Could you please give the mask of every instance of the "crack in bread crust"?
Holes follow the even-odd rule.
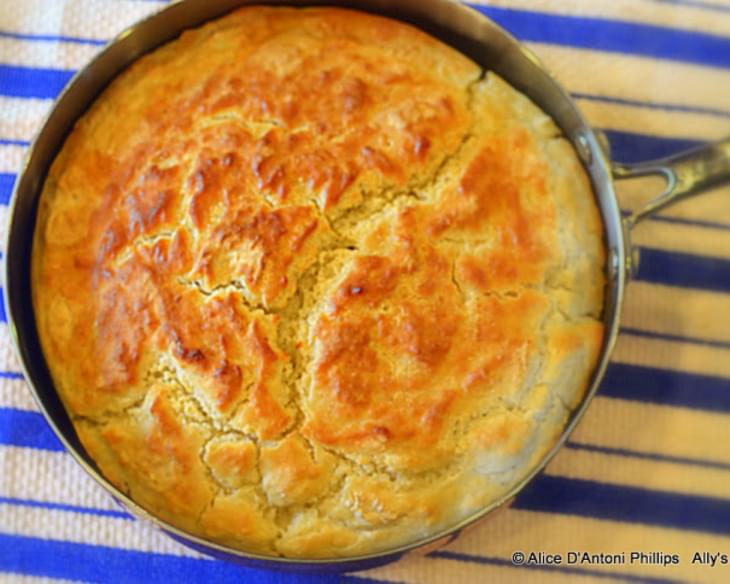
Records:
[[[378,551],[439,532],[502,495],[542,458],[581,399],[600,348],[605,261],[600,220],[583,167],[550,118],[492,73],[413,28],[374,16],[335,9],[256,8],[241,9],[145,56],[113,82],[77,126],[54,163],[43,191],[33,249],[33,298],[43,350],[58,390],[86,448],[108,478],[144,507],[181,528],[241,549],[292,557],[333,557]]]

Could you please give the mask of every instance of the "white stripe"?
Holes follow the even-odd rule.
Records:
[[[27,98],[15,98],[0,96],[0,110],[3,114],[0,118],[0,138],[30,141],[40,128],[52,104],[52,100]]]
[[[67,0],[63,2],[49,2],[45,0],[25,0],[21,2],[5,2],[0,13],[0,29],[24,33],[56,35],[84,38],[109,39],[127,27],[160,8],[159,4],[148,2],[121,1],[112,3],[105,0]]]
[[[0,512],[4,519],[0,530],[8,534],[125,549],[143,552],[150,552],[180,556],[203,558],[202,554],[189,549],[171,539],[151,526],[139,520],[133,521],[120,518],[95,516],[87,514],[10,505],[0,503]]]
[[[689,219],[719,223],[730,225],[730,186],[724,186],[703,193],[674,205],[661,214]],[[618,198],[622,208],[631,209],[639,209],[664,190],[665,184],[663,180],[656,178],[650,179],[636,179],[617,181]],[[634,230],[637,234],[645,227],[642,223]],[[708,238],[710,242],[714,241],[715,234],[708,232]]]
[[[64,584],[74,582],[70,580],[52,578],[31,576],[16,574],[4,573],[0,572],[0,584]]]
[[[564,448],[549,465],[546,470],[546,475],[588,480],[609,484],[634,487],[666,492],[678,492],[703,496],[723,498],[730,498],[730,469],[721,469],[687,465],[668,462]]]
[[[730,230],[708,230],[707,228],[680,224],[667,223],[659,221],[646,221],[632,232],[632,244],[639,246],[645,246],[678,252],[695,254],[726,259],[730,259]],[[730,224],[730,209],[727,214],[727,220]],[[721,220],[719,216],[714,220]]]
[[[609,96],[619,98],[697,106],[728,111],[727,96],[730,92],[730,71],[713,68],[636,56],[563,47],[538,43],[528,43],[528,45],[563,85],[571,92]]]
[[[663,369],[673,371],[725,377],[730,377],[730,362],[728,349],[705,346],[682,342],[647,338],[623,333],[619,338],[613,357],[615,362]]]
[[[110,510],[121,510],[109,495],[64,451],[49,451],[3,445],[0,449],[0,460],[5,471],[0,476],[0,497],[23,499]]]
[[[12,345],[9,331],[6,324],[0,324],[0,370],[5,371],[20,371],[20,365]]]
[[[0,408],[9,408],[27,411],[38,411],[38,407],[33,398],[25,381],[23,380],[0,379]]]
[[[584,99],[580,99],[576,102],[592,127],[646,134],[670,138],[702,140],[708,141],[719,140],[730,134],[730,113],[727,118],[713,115],[654,109],[638,106],[600,102]]]
[[[594,399],[572,437],[576,442],[670,456],[692,458],[730,464],[730,452],[727,446],[730,442],[730,426],[727,415],[717,413],[600,397]]]
[[[684,30],[694,30],[726,36],[730,27],[730,13],[713,12],[679,4],[660,4],[638,0],[602,0],[563,2],[557,3],[552,0],[471,0],[476,4],[496,6],[513,9],[589,18],[594,17],[656,25]]]
[[[42,68],[65,69],[77,69],[82,67],[96,55],[102,47],[95,45],[75,43],[60,43],[52,41],[31,41],[0,37],[0,59],[4,64]]]
[[[0,145],[0,173],[11,173],[16,174],[20,169],[28,147],[23,146],[7,145]]]
[[[723,341],[730,341],[730,332],[727,325],[727,315],[730,315],[730,294],[722,294],[714,292],[676,288],[642,282],[633,282],[627,287],[623,321],[624,326],[677,335]],[[727,361],[727,350],[723,359]]]
[[[0,12],[0,30],[16,32],[39,32],[43,30],[56,32],[60,30],[63,18],[64,2],[44,2],[40,0],[27,2],[5,2],[3,8]],[[37,26],[42,20],[44,24],[41,26]]]
[[[29,387],[24,379],[0,378],[0,407],[36,411],[38,408],[31,394]],[[20,372],[21,368],[14,351],[9,335],[7,324],[0,324],[0,371]]]
[[[0,242],[2,242],[0,245],[3,255],[5,255],[5,251],[4,247],[6,239],[6,235],[8,227],[9,211],[9,207],[5,205],[0,205]],[[4,265],[4,259],[0,261],[0,265]],[[2,280],[4,286],[4,276]]]

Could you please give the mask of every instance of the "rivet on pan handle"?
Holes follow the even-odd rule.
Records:
[[[730,182],[730,137],[719,142],[686,151],[679,154],[659,160],[630,165],[613,163],[612,172],[615,179],[621,179],[655,175],[659,175],[665,178],[667,185],[664,191],[624,219],[624,235],[627,245],[627,273],[630,277],[636,272],[638,264],[638,250],[630,246],[630,232],[636,224],[664,208],[682,200]]]

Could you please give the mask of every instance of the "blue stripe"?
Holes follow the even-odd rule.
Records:
[[[61,91],[73,75],[73,71],[53,69],[44,69],[6,65],[0,65],[0,95],[27,98],[55,98]]]
[[[13,371],[0,371],[0,378],[17,380],[21,380],[25,378],[24,377],[22,373]]]
[[[703,0],[652,0],[656,2],[689,7],[721,12],[730,12],[730,6],[724,5],[720,5],[715,3],[702,1]]]
[[[641,459],[675,464],[686,465],[730,471],[730,463],[726,463],[703,459],[673,456],[649,452],[643,452],[627,449],[608,447],[591,444],[580,443],[572,441],[565,442],[565,448],[573,450],[584,451],[594,453]]]
[[[571,96],[576,99],[621,105],[656,110],[661,110],[688,113],[694,113],[719,117],[725,117],[730,118],[730,110],[725,110],[688,105],[658,102],[651,102],[592,94],[578,93],[571,93]]]
[[[662,222],[699,227],[722,230],[730,230],[730,224],[712,221],[690,219],[681,217],[662,215],[655,215],[648,218],[654,221],[658,221]]]
[[[0,505],[4,504],[9,505],[44,509],[49,510],[78,513],[88,515],[117,518],[128,520],[135,520],[132,516],[126,512],[119,510],[85,507],[60,503],[31,500],[4,497],[0,497]]]
[[[689,226],[720,230],[730,230],[730,224],[721,222],[693,219],[659,214],[647,217],[646,220],[663,222],[673,224],[685,225]],[[632,210],[628,209],[621,209],[621,213],[624,218],[627,218],[633,214]]]
[[[510,560],[502,558],[480,556],[444,550],[428,553],[427,557],[432,558],[484,565],[558,573],[562,575],[590,576],[596,578],[617,581],[633,582],[651,584],[663,584],[667,582],[679,582],[674,580],[638,576],[614,569],[610,571],[603,571],[564,565],[557,566],[549,565],[516,565]],[[537,550],[527,550],[528,553]]]
[[[599,390],[599,396],[671,406],[722,412],[730,412],[730,379],[711,376],[618,363],[611,363]]]
[[[91,582],[107,582],[111,580],[120,584],[146,582],[181,582],[186,583],[215,582],[221,584],[240,584],[246,582],[259,582],[263,584],[285,584],[292,581],[292,575],[287,573],[247,568],[228,562],[137,551],[21,536],[0,534],[0,571],[44,577]],[[319,575],[297,574],[297,582],[316,584],[357,583],[377,583],[375,579],[363,576],[344,575]]]
[[[639,264],[635,279],[647,282],[679,287],[701,289],[727,293],[730,289],[730,260],[712,257],[663,250],[645,247],[641,247],[639,253]]]
[[[491,18],[522,41],[546,43],[609,52],[632,54],[723,68],[730,68],[730,38],[700,32],[668,28],[654,25],[595,18],[551,14],[479,5],[473,7]]]
[[[671,138],[613,130],[603,130],[611,146],[612,159],[625,163],[635,163],[663,158],[701,145],[705,142],[695,140]]]
[[[63,42],[94,45],[102,45],[106,44],[106,41],[98,39],[73,37],[60,35],[51,35],[24,33],[9,31],[0,31],[0,38],[8,38],[27,41]]]
[[[63,446],[54,434],[40,413],[10,408],[0,408],[0,444],[54,451],[64,451]]]
[[[646,338],[664,340],[675,342],[679,342],[714,348],[726,349],[730,349],[730,341],[708,339],[678,335],[638,329],[631,327],[621,327],[621,333]]]
[[[26,147],[30,145],[30,141],[16,139],[4,138],[0,138],[0,146],[17,146]]]
[[[580,479],[572,479],[543,475],[537,477],[517,496],[512,506],[518,509],[556,513],[705,532],[730,535],[730,501],[717,498],[657,491],[633,487],[613,485]]]
[[[7,322],[7,315],[6,315],[4,299],[0,298],[0,322],[5,323]],[[0,288],[0,294],[2,294],[2,288]]]
[[[12,193],[15,181],[16,175],[7,173],[0,173],[0,204],[5,205],[9,203]]]

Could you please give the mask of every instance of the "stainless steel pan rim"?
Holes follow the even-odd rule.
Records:
[[[255,567],[307,571],[348,571],[375,567],[395,560],[410,552],[427,549],[457,536],[460,531],[512,499],[543,468],[565,442],[584,413],[602,380],[617,338],[625,287],[636,262],[628,240],[631,228],[642,219],[669,204],[730,180],[730,140],[664,160],[635,166],[610,165],[606,139],[587,124],[573,102],[532,53],[501,28],[476,11],[452,0],[353,0],[349,1],[267,0],[179,0],[125,31],[108,44],[89,65],[76,74],[58,99],[27,154],[13,193],[6,243],[4,300],[7,311],[9,330],[31,391],[54,433],[84,470],[136,516],[150,521],[176,539],[204,553]],[[317,559],[290,559],[245,552],[186,533],[153,516],[106,480],[82,449],[52,384],[39,347],[30,298],[30,251],[38,200],[49,166],[75,122],[112,79],[139,56],[178,36],[183,30],[200,25],[235,8],[255,4],[302,6],[326,5],[347,7],[389,16],[414,24],[467,54],[486,69],[496,72],[552,116],[578,153],[590,177],[603,220],[608,259],[606,304],[604,314],[606,330],[600,359],[582,403],[574,411],[559,440],[535,468],[501,498],[445,531],[386,551],[352,557]],[[655,173],[667,178],[667,190],[642,209],[623,220],[615,195],[612,179],[627,178]]]

